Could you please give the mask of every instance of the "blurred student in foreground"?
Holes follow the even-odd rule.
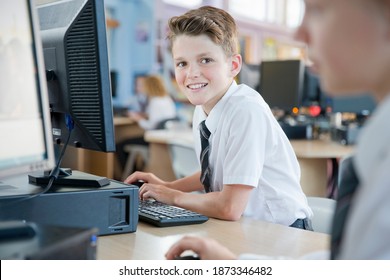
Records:
[[[388,217],[390,210],[390,131],[389,127],[390,109],[390,0],[305,0],[306,8],[304,19],[296,34],[297,39],[309,44],[309,55],[315,70],[319,74],[324,90],[335,95],[351,94],[361,92],[372,92],[378,103],[378,107],[366,124],[360,136],[352,162],[355,172],[356,188],[351,188],[349,194],[338,200],[332,234],[331,259],[390,259],[390,243],[387,238],[390,234],[390,221]],[[195,237],[185,237],[172,246],[166,255],[167,259],[173,259],[186,250],[193,250],[203,259],[228,259],[245,258],[245,255],[238,256],[214,240]],[[344,211],[345,220],[339,225],[338,211]],[[255,256],[250,257],[266,258],[266,256]],[[340,192],[346,186],[340,185]]]

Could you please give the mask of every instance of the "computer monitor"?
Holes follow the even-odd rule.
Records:
[[[308,106],[316,104],[320,107],[323,113],[327,112],[340,113],[354,113],[358,115],[362,115],[366,116],[372,113],[376,106],[376,102],[372,96],[368,93],[352,94],[344,94],[341,96],[335,94],[331,95],[327,93],[322,90],[320,80],[318,76],[310,71],[310,70],[307,66],[305,70],[303,91],[302,92],[302,106]]]
[[[295,107],[299,107],[301,104],[301,98],[304,74],[304,64],[299,60],[277,60],[275,61],[264,61],[261,63],[260,78],[260,93],[271,108],[283,110],[288,114]]]
[[[309,67],[305,67],[304,74],[302,93],[302,101],[301,105],[303,106],[307,106],[314,105],[314,104],[319,105],[322,92],[321,91],[320,81],[318,76],[316,74],[312,73]]]
[[[376,102],[371,94],[365,93],[351,95],[351,94],[340,96],[332,96],[332,97],[325,93],[322,93],[322,103],[327,105],[331,110],[331,112],[336,113],[354,113],[359,116],[365,116],[369,115],[373,112],[376,107]]]
[[[239,82],[245,84],[254,89],[258,91],[259,91],[260,81],[260,64],[253,64],[243,63],[242,66],[241,70],[239,74]]]
[[[105,9],[103,0],[62,0],[36,6],[38,13],[48,85],[53,137],[55,143],[64,143],[68,134],[69,119],[73,120],[74,126],[69,143],[76,147],[105,152],[115,152],[115,146],[112,101],[106,32]]]
[[[0,6],[1,15],[0,20],[0,127],[1,134],[0,139],[0,197],[3,190],[12,187],[2,185],[3,180],[23,175],[33,171],[51,169],[54,165],[54,158],[47,91],[39,29],[36,20],[35,10],[33,8],[32,0],[15,0],[11,1],[1,1]]]

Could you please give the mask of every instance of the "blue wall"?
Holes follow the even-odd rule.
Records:
[[[156,30],[154,1],[146,0],[105,0],[106,8],[110,10],[111,16],[119,22],[119,27],[109,30],[109,37],[110,65],[112,70],[115,70],[118,74],[116,97],[112,98],[114,106],[127,106],[134,89],[134,77],[139,74],[152,72],[155,67],[156,59]]]

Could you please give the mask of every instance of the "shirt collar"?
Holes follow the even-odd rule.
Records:
[[[238,87],[237,83],[233,80],[232,84],[230,86],[227,91],[214,107],[213,107],[208,116],[207,117],[203,110],[202,111],[203,115],[202,119],[206,119],[206,125],[209,130],[212,134],[214,134],[218,126],[219,121],[223,111],[225,110],[225,107],[228,102],[229,98],[234,94]]]

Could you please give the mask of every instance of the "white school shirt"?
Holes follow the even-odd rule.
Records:
[[[152,97],[149,101],[146,110],[146,114],[148,115],[148,119],[139,120],[139,124],[143,129],[148,130],[155,129],[158,124],[162,121],[168,119],[176,117],[176,110],[174,102],[170,96],[165,96],[161,97]]]
[[[207,118],[201,106],[196,106],[193,121],[193,131],[196,151],[198,159],[201,151],[199,128],[200,122],[206,119],[206,125],[211,132],[209,161],[212,172],[211,185],[213,191],[221,191],[224,184],[242,184],[254,187],[243,215],[262,220],[284,225],[289,225],[299,218],[311,218],[312,212],[308,205],[307,200],[300,186],[300,168],[291,144],[273,115],[269,107],[257,91],[243,84],[238,85],[234,81],[227,92],[211,111]]]

